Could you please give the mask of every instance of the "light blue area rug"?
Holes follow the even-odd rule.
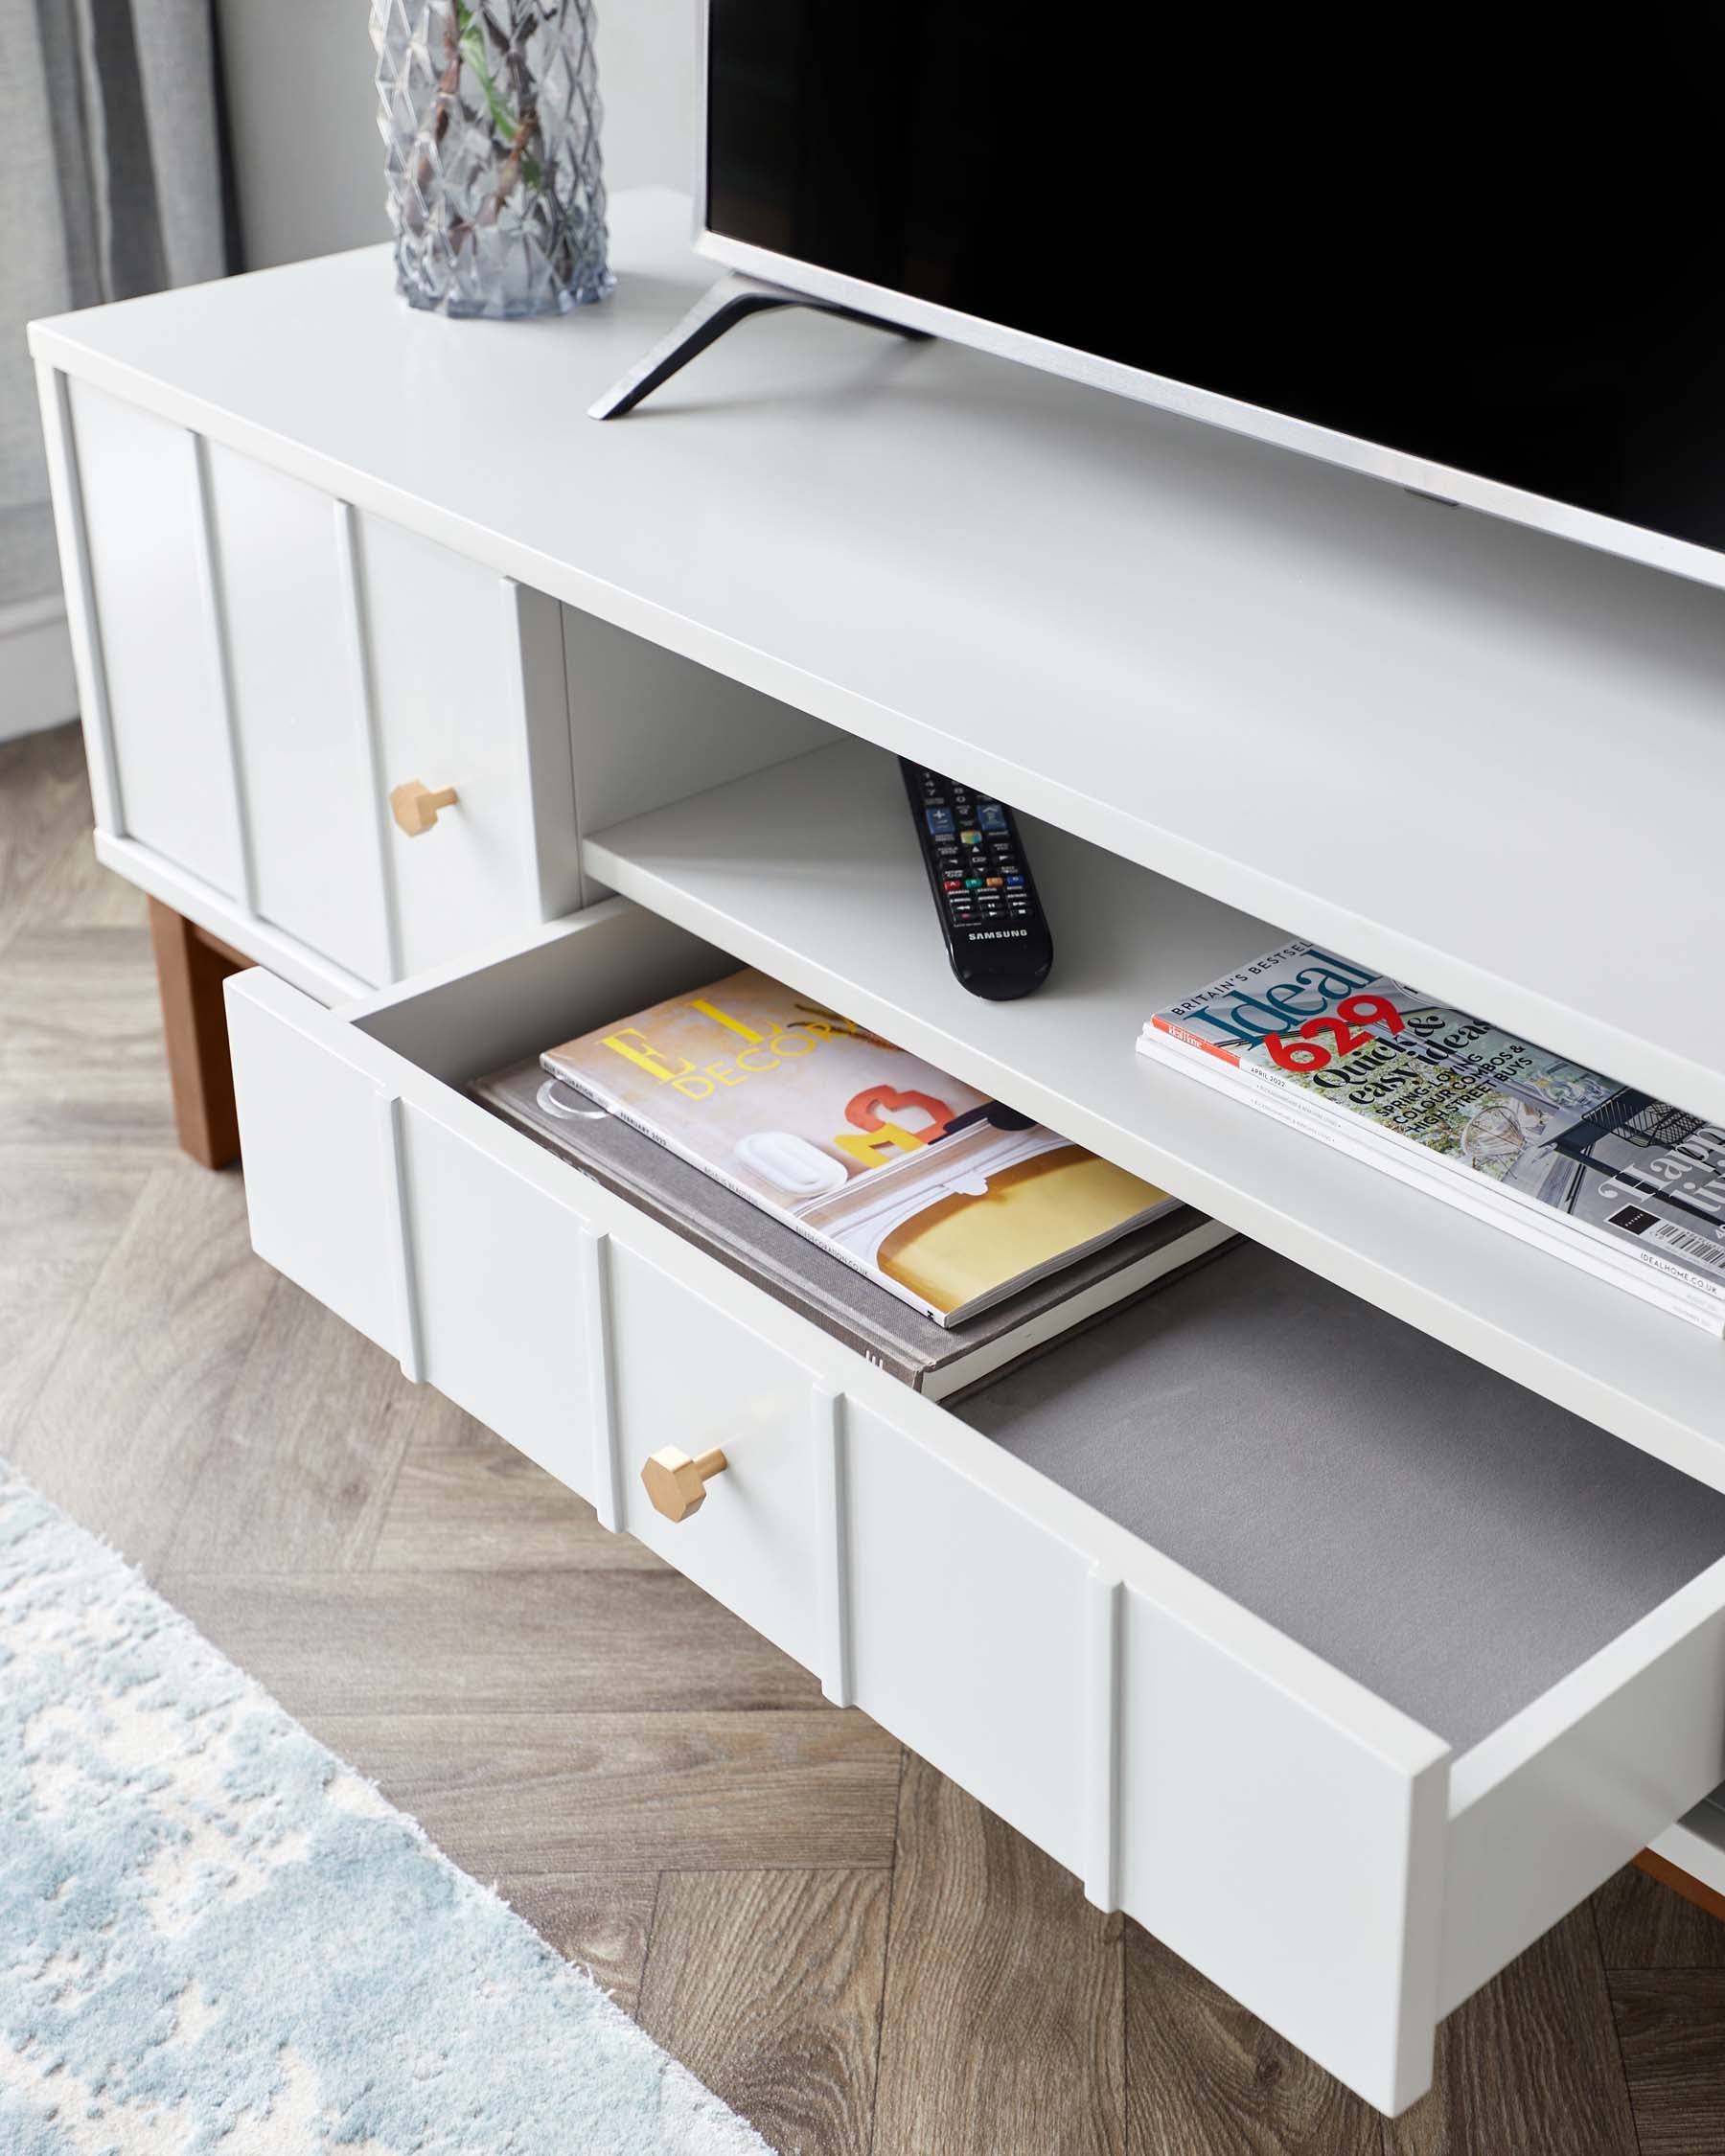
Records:
[[[110,1551],[0,1464],[0,2149],[7,2156],[264,2156],[338,2149],[372,2156],[762,2156],[767,2145],[491,1893],[459,1871],[367,1783],[311,1738]]]

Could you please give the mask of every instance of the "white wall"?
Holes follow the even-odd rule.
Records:
[[[367,0],[217,0],[247,268],[257,268],[387,238]],[[610,191],[645,184],[691,185],[696,150],[696,0],[611,0],[598,11],[598,46],[606,177]]]
[[[46,597],[0,607],[0,743],[78,717],[79,707],[69,631],[63,605],[58,590]]]

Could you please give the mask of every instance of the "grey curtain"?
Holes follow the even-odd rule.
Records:
[[[218,105],[218,70],[209,0],[0,0],[0,608],[54,593],[58,581],[33,372],[24,344],[24,323],[34,316],[217,277],[228,267]]]

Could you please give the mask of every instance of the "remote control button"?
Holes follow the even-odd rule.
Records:
[[[931,806],[926,812],[929,830],[937,837],[951,832],[954,827],[951,809],[939,806]]]

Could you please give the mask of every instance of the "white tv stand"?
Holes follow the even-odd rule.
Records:
[[[1725,783],[1725,616],[1715,593],[953,346],[908,347],[792,312],[715,348],[625,427],[593,425],[586,406],[684,312],[706,280],[677,196],[616,205],[616,300],[555,324],[491,326],[411,315],[377,248],[34,326],[103,859],[258,970],[229,984],[229,1018],[254,1238],[259,1251],[664,1554],[1007,1818],[1387,2111],[1427,2086],[1435,2023],[1646,1843],[1725,1889],[1707,1792],[1725,1776],[1725,1561],[1712,1567],[1461,1755],[1342,1670],[542,1154],[462,1094],[476,1073],[743,960],[761,964],[1108,1154],[1363,1298],[1713,1488],[1725,1490],[1725,1347],[1134,1054],[1147,1011],[1293,931],[1308,934],[1686,1107],[1725,1117],[1725,1007],[1708,971],[1718,866],[1672,824]],[[1059,951],[1049,988],[1021,1005],[970,999],[946,972],[890,760],[895,749],[964,774],[1022,809]],[[698,1516],[675,1525],[650,1509],[637,1471],[662,1444],[724,1445],[732,1465]],[[391,820],[389,793],[409,780],[457,796],[416,837]]]

